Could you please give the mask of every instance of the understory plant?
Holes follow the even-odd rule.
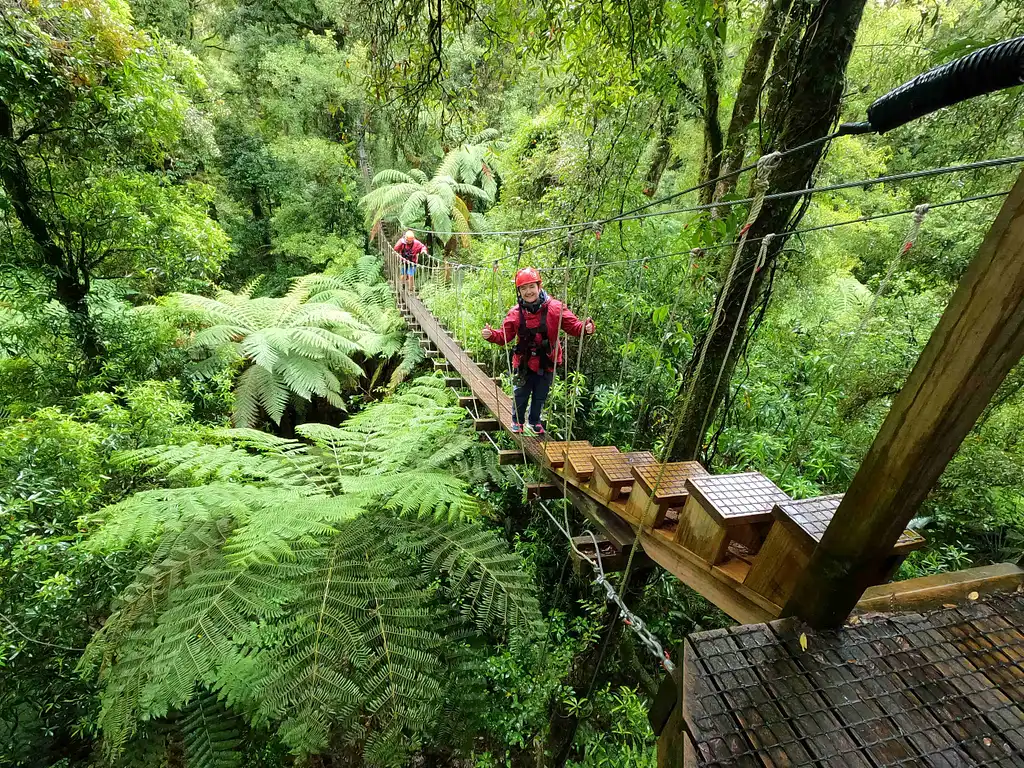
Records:
[[[418,347],[407,339],[404,325],[380,272],[380,260],[369,255],[338,275],[311,274],[297,279],[284,297],[254,297],[255,283],[237,293],[221,290],[215,298],[179,293],[171,304],[201,328],[187,343],[198,360],[197,373],[209,377],[234,364],[238,369],[233,418],[236,426],[255,427],[264,413],[278,425],[291,404],[320,397],[341,411],[347,410],[346,396],[364,377],[372,390],[392,358],[402,356],[392,378],[397,383],[421,357]]]
[[[145,563],[87,649],[81,665],[102,681],[102,709],[98,721],[109,753],[119,754],[168,743],[167,728],[177,729],[185,744],[205,744],[188,767],[220,765],[236,749],[244,727],[272,732],[296,754],[354,753],[369,766],[403,766],[410,751],[441,737],[483,694],[483,663],[493,642],[526,642],[537,635],[540,615],[531,579],[500,538],[480,522],[481,508],[468,489],[497,471],[460,424],[463,417],[440,378],[419,378],[397,395],[358,414],[339,428],[314,423],[300,426],[301,443],[246,429],[214,431],[210,441],[137,450],[122,457],[170,486],[140,493],[102,511],[100,528],[83,547],[93,553],[139,550]]]

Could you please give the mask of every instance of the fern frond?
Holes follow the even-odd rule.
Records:
[[[378,475],[363,475],[344,479],[341,484],[347,493],[376,500],[379,505],[400,515],[439,519],[459,520],[479,515],[479,502],[468,493],[464,482],[445,471],[414,470],[392,474]]]
[[[445,576],[450,592],[462,601],[464,614],[472,617],[479,631],[488,632],[504,625],[525,636],[534,636],[541,622],[541,616],[532,581],[521,569],[519,558],[509,553],[506,545],[494,534],[471,523],[444,525],[422,521],[403,522],[404,535],[399,539],[404,550],[421,558],[424,570],[431,576]]]
[[[212,694],[199,696],[185,708],[181,722],[185,763],[188,768],[238,768],[242,765],[241,736],[243,724],[239,718],[228,710]]]

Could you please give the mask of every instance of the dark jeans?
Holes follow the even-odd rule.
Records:
[[[544,371],[538,374],[528,370],[525,377],[525,382],[514,387],[514,394],[516,417],[516,422],[523,424],[527,403],[530,400],[529,421],[530,425],[540,423],[541,412],[550,390],[553,380],[553,371]]]

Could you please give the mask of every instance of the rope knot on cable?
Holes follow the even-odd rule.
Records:
[[[915,243],[920,231],[924,219],[930,208],[929,204],[925,203],[915,207],[910,227],[901,250],[901,254],[904,255],[909,252]]]

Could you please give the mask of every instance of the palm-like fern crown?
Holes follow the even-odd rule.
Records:
[[[242,369],[235,389],[234,421],[238,426],[254,427],[262,410],[278,424],[293,396],[309,401],[314,395],[325,398],[336,407],[345,410],[344,391],[365,374],[356,358],[391,357],[404,351],[405,336],[402,322],[380,273],[380,261],[369,255],[341,276],[311,275],[296,279],[286,296],[253,298],[251,285],[236,294],[223,290],[214,298],[185,294],[176,295],[175,304],[206,327],[190,339],[190,347],[201,360],[198,367],[199,374],[213,374],[227,362],[239,361]]]
[[[496,470],[460,425],[461,415],[441,379],[421,378],[388,401],[370,407],[338,428],[311,424],[299,428],[306,442],[287,440],[247,428],[214,432],[214,445],[196,443],[139,450],[122,458],[175,486],[140,493],[100,513],[102,524],[86,545],[91,552],[144,551],[148,560],[86,652],[82,666],[97,670],[103,683],[101,726],[110,751],[142,749],[135,741],[154,730],[141,725],[180,709],[185,741],[199,756],[188,768],[227,765],[239,714],[257,725],[272,725],[296,752],[321,751],[334,736],[362,744],[367,766],[397,766],[405,762],[407,749],[442,726],[442,711],[480,695],[476,656],[462,639],[468,631],[491,636],[503,628],[520,640],[530,638],[540,617],[530,581],[499,538],[473,521],[478,505],[467,485]]]
[[[447,242],[454,232],[467,232],[480,222],[470,214],[466,199],[490,202],[494,197],[475,183],[456,178],[451,170],[459,171],[458,164],[450,152],[431,179],[417,168],[407,173],[395,170],[383,170],[375,176],[372,183],[373,188],[361,201],[366,211],[367,227],[376,228],[382,220],[396,221],[402,226],[417,226],[435,231],[442,242]],[[468,235],[459,237],[463,244],[468,244]]]
[[[499,133],[494,129],[488,129],[457,148],[448,152],[438,168],[438,175],[448,176],[460,183],[469,185],[483,190],[491,203],[495,200],[497,193],[497,178],[500,174],[500,161],[491,144]]]

